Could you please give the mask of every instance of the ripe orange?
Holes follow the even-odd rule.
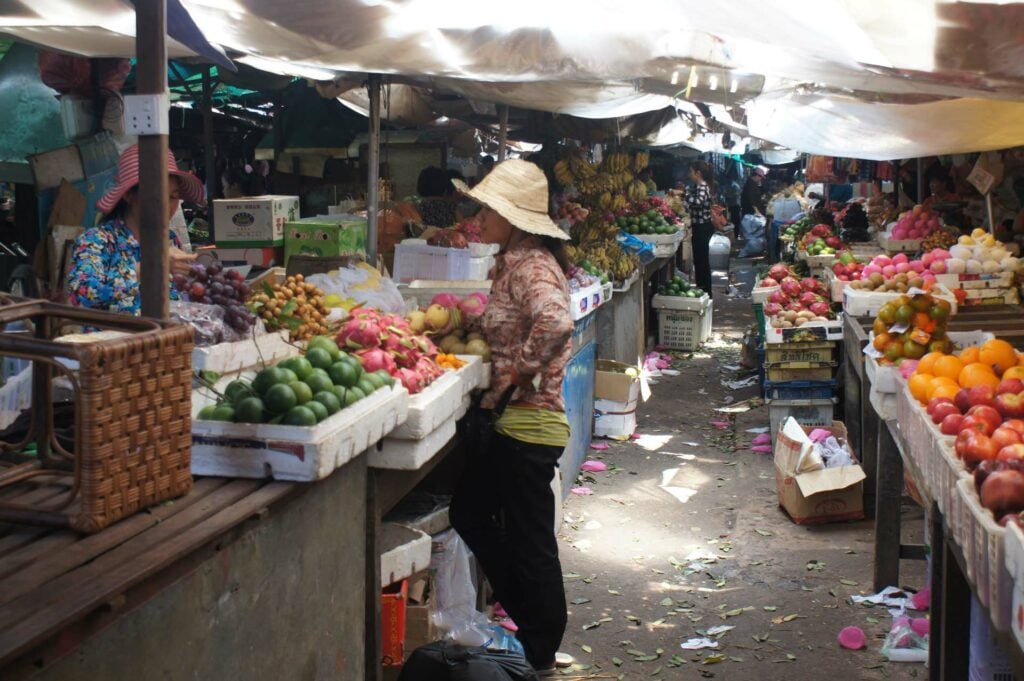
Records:
[[[938,359],[934,364],[932,373],[936,376],[945,377],[957,382],[964,365],[957,357],[951,355],[947,355]]]
[[[994,388],[998,386],[1000,380],[994,373],[988,364],[976,363],[971,363],[964,366],[959,375],[958,380],[961,387],[968,388],[983,385],[989,385]]]
[[[1002,376],[1003,379],[1017,378],[1018,379],[1024,380],[1024,366],[1019,365],[1010,368],[1005,371]]]
[[[934,374],[934,366],[938,359],[943,357],[946,355],[941,352],[930,352],[923,356],[920,360],[917,366],[916,371],[921,373]]]
[[[927,394],[932,382],[935,377],[929,374],[917,373],[913,373],[908,381],[910,391],[913,397],[923,404],[927,404],[928,400]]]
[[[965,366],[979,361],[980,349],[977,347],[967,347],[959,354],[959,358]]]
[[[979,361],[987,365],[992,366],[997,374],[1002,374],[1005,370],[1018,364],[1017,353],[1011,344],[1004,340],[998,339],[993,339],[985,342],[982,346],[979,355]]]
[[[959,386],[951,381],[950,383],[943,383],[933,384],[933,385],[928,394],[929,401],[937,397],[947,398],[953,400],[961,389]]]
[[[954,390],[958,392],[960,388],[959,384],[954,380],[946,377],[936,376],[931,380],[927,389],[926,397],[929,401],[935,397],[940,390]]]
[[[891,342],[893,337],[886,333],[874,336],[873,344],[874,348],[880,352],[884,352]]]

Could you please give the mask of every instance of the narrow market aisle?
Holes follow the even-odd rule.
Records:
[[[565,504],[560,546],[569,608],[569,623],[562,648],[576,657],[578,667],[566,675],[601,674],[605,678],[637,679],[650,677],[748,679],[896,679],[923,678],[924,665],[886,663],[879,651],[891,621],[885,609],[850,604],[850,595],[871,593],[872,524],[866,521],[807,528],[793,525],[777,505],[771,454],[751,452],[748,429],[768,425],[767,408],[762,406],[732,418],[714,409],[757,395],[757,387],[733,391],[720,383],[736,377],[724,367],[739,364],[741,335],[752,320],[750,300],[718,298],[715,305],[715,336],[703,350],[675,362],[680,376],[659,378],[650,401],[642,407],[638,440],[590,452],[590,458],[605,461],[610,471],[585,474],[579,483],[594,492],[588,496],[570,495]],[[835,638],[847,625],[861,625],[868,637],[868,649],[854,652],[840,649]],[[717,636],[718,650],[683,650],[679,644],[722,626],[733,628]],[[921,588],[925,573],[924,563],[903,563],[903,586]],[[923,527],[921,511],[910,508],[905,518]]]

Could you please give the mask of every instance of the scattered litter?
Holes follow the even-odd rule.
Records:
[[[770,445],[755,445],[750,448],[752,451],[760,453],[772,453],[773,449]]]
[[[599,529],[603,526],[599,521],[595,520],[589,520],[584,526],[584,530],[595,530]]]
[[[571,493],[576,495],[583,496],[588,496],[594,494],[593,490],[588,487],[582,486],[584,487],[575,487],[570,490]]]
[[[727,371],[737,372],[742,370],[745,368],[738,364],[730,364],[728,365],[723,365],[721,368]]]
[[[770,444],[771,442],[771,438],[770,434],[766,432],[762,432],[753,439],[751,444],[755,445]]]
[[[713,641],[706,637],[701,637],[697,638],[692,638],[680,644],[681,648],[685,650],[717,649],[719,645],[717,641]]]
[[[931,596],[930,587],[926,587],[911,597],[911,607],[915,610],[921,611],[930,609],[930,598]]]
[[[717,428],[721,429],[725,429],[729,427],[731,423],[724,421],[710,421],[709,423]]]
[[[765,434],[770,432],[770,426],[766,426],[764,427],[759,427],[747,429],[745,432],[750,433],[761,434]]]
[[[601,442],[593,442],[589,445],[592,450],[601,451],[607,450],[611,447],[607,443]]]
[[[587,472],[603,472],[608,470],[608,466],[605,462],[596,460],[587,460],[582,463],[581,470]]]
[[[719,625],[709,628],[705,633],[709,636],[717,636],[725,633],[735,628],[734,626],[726,625]]]
[[[854,626],[848,626],[841,630],[838,635],[838,641],[841,647],[851,650],[860,650],[866,648],[866,634],[860,627]]]
[[[755,386],[759,384],[759,378],[756,374],[747,378],[738,380],[726,381],[721,381],[721,384],[731,390],[737,390]]]
[[[699,447],[700,443],[689,441],[687,441],[682,443],[682,444],[693,447]]]
[[[890,613],[894,616],[899,616],[905,609],[909,599],[903,591],[895,587],[885,587],[880,593],[867,596],[854,595],[850,597],[854,603],[859,604],[868,603],[872,605],[883,605],[890,609]]]
[[[769,537],[774,536],[772,532],[762,529],[758,528],[754,528],[754,531],[758,534],[762,536]]]
[[[673,369],[661,369],[660,371],[661,375],[672,377],[678,376],[682,373],[680,371]]]
[[[686,503],[697,493],[696,489],[677,483],[676,478],[679,477],[680,468],[673,468],[663,471],[662,476],[662,481],[659,487],[674,497],[682,503]]]
[[[639,433],[634,433],[630,435],[630,439],[634,440],[638,440],[645,436]]]

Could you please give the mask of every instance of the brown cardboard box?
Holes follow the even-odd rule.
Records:
[[[796,524],[815,524],[863,519],[864,515],[863,502],[863,481],[866,477],[860,465],[799,471],[800,459],[806,436],[815,427],[802,427],[793,420],[784,425],[778,433],[774,447],[774,454],[777,494],[779,503]],[[842,422],[833,422],[832,433],[841,441],[847,441],[847,432]],[[803,438],[798,437],[794,427],[804,434]]]
[[[419,647],[439,639],[439,633],[433,621],[433,580],[429,574],[421,573],[420,577],[414,576],[410,578],[408,603],[406,608],[405,641],[404,649],[406,657]]]
[[[598,360],[595,376],[594,398],[622,403],[636,403],[641,396],[646,402],[649,396],[649,389],[639,370],[633,366],[610,360]],[[630,376],[624,373],[628,369],[633,369],[637,372],[638,376]]]

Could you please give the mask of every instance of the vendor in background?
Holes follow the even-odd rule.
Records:
[[[434,166],[429,166],[421,171],[418,177],[417,186],[417,192],[421,199],[418,209],[424,225],[445,228],[455,225],[457,221],[456,207],[452,200],[454,187],[445,170]]]
[[[720,184],[722,188],[722,196],[729,214],[730,219],[735,229],[734,233],[738,233],[740,229],[742,217],[740,206],[740,200],[743,190],[739,178],[739,173],[736,164],[731,164],[729,169],[724,175]]]
[[[168,151],[167,170],[169,177],[168,213],[164,223],[156,225],[141,225],[138,190],[139,174],[138,146],[134,145],[124,151],[120,157],[116,185],[107,191],[96,205],[103,217],[100,225],[84,232],[75,242],[66,290],[70,304],[100,310],[138,315],[140,310],[139,269],[141,258],[139,239],[142,229],[156,229],[167,235],[172,244],[169,257],[170,275],[187,274],[196,256],[182,252],[180,240],[168,226],[182,199],[199,204],[204,202],[202,183],[197,177],[179,170],[172,154]]]
[[[741,212],[743,216],[752,214],[764,216],[766,212],[766,203],[762,186],[765,180],[767,173],[767,169],[762,166],[757,166],[752,171],[744,185],[741,194]]]
[[[649,166],[641,170],[638,175],[638,179],[645,184],[648,195],[653,195],[658,192],[658,188],[652,177],[652,170]]]
[[[479,215],[483,242],[500,245],[489,301],[482,319],[482,330],[492,350],[492,383],[480,406],[489,411],[509,404],[494,424],[487,451],[469,451],[467,468],[451,502],[451,523],[479,560],[498,600],[518,627],[517,636],[532,667],[543,673],[553,673],[567,620],[565,594],[555,531],[555,498],[551,485],[557,465],[570,434],[561,387],[571,352],[572,322],[564,241],[569,237],[548,218],[549,193],[547,179],[539,167],[523,160],[509,160],[496,165],[493,171],[473,189],[456,179],[457,188],[482,205]]]
[[[952,182],[948,175],[940,174],[934,174],[929,178],[928,187],[928,195],[922,203],[927,207],[935,203],[942,203],[955,202],[960,200],[960,196],[955,193]]]
[[[712,281],[709,248],[710,240],[714,233],[711,216],[714,192],[714,188],[709,183],[713,182],[713,172],[707,161],[697,160],[690,165],[690,178],[692,185],[687,189],[686,198],[687,211],[692,221],[692,248],[695,278],[697,286],[712,296]]]

